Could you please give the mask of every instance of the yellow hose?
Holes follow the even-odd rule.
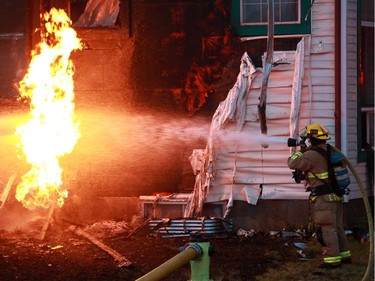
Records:
[[[157,281],[162,279],[167,276],[174,271],[179,268],[183,265],[200,255],[200,253],[198,252],[196,247],[187,247],[186,249],[173,257],[161,265],[136,280],[137,281]]]
[[[368,223],[370,239],[370,242],[369,257],[367,266],[366,271],[362,279],[362,281],[371,280],[370,278],[371,274],[373,271],[374,259],[373,254],[374,244],[373,246],[374,240],[374,230],[372,214],[369,202],[367,193],[360,178],[350,161],[344,155],[344,159],[346,163],[349,167],[353,174],[357,182],[360,189],[363,201],[365,206]],[[342,153],[339,149],[333,146],[332,147],[335,152],[339,152]]]

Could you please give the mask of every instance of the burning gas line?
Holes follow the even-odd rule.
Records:
[[[30,110],[27,122],[17,127],[16,134],[20,141],[17,145],[22,151],[19,156],[25,159],[31,166],[30,170],[22,177],[22,181],[16,188],[16,199],[22,203],[24,207],[31,209],[38,207],[48,208],[52,205],[62,206],[68,195],[67,191],[62,185],[62,169],[59,164],[59,160],[62,156],[71,153],[80,136],[79,123],[75,115],[74,94],[74,83],[73,79],[74,67],[69,55],[74,51],[82,49],[82,44],[75,31],[71,26],[71,21],[64,10],[53,9],[43,15],[45,22],[45,33],[41,35],[41,41],[32,52],[32,58],[27,73],[19,84],[20,98],[30,103]]]

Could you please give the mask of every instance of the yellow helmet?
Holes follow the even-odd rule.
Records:
[[[330,138],[328,135],[329,131],[328,130],[325,126],[315,123],[314,123],[307,126],[304,131],[305,135],[304,137],[311,138],[313,138],[323,140],[329,140]]]

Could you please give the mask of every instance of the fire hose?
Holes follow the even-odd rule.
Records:
[[[196,242],[190,243],[184,247],[182,247],[181,252],[170,259],[153,270],[144,275],[135,281],[155,281],[160,280],[167,276],[171,273],[185,264],[190,262],[191,268],[191,281],[210,281],[209,276],[209,268],[210,264],[209,259],[210,249],[209,242],[206,241],[202,242]]]
[[[361,193],[365,208],[367,217],[369,231],[370,239],[369,257],[367,266],[366,271],[361,281],[370,280],[370,277],[373,270],[374,262],[373,252],[374,248],[374,230],[372,214],[368,198],[367,193],[359,176],[354,167],[351,163],[346,157],[345,154],[343,158],[343,159],[348,166],[352,172],[358,184]],[[342,152],[337,148],[333,146],[332,145],[332,149],[336,152]]]

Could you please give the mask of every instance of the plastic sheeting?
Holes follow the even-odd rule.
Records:
[[[114,26],[118,17],[119,12],[120,4],[119,0],[88,0],[84,12],[73,26],[76,27],[110,27]]]

